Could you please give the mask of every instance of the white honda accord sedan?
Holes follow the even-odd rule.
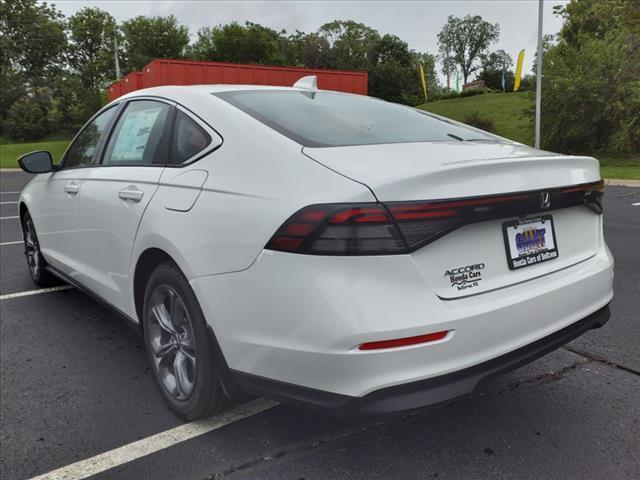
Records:
[[[38,286],[60,278],[104,302],[141,331],[159,388],[171,408],[183,419],[199,419],[222,408],[227,399],[246,392],[325,411],[378,413],[415,408],[465,394],[485,380],[532,360],[609,320],[614,262],[602,236],[602,186],[597,159],[540,151],[419,110],[363,96],[318,90],[308,78],[291,88],[226,85],[170,86],[141,90],[121,97],[98,112],[75,137],[57,166],[48,152],[34,152],[19,159],[22,169],[37,174],[20,195],[19,208],[29,269]]]

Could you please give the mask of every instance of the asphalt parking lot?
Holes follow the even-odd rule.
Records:
[[[253,415],[242,404],[218,421],[221,426],[198,436],[174,429],[182,424],[164,405],[144,356],[142,341],[135,332],[90,298],[72,289],[22,296],[11,295],[34,290],[24,260],[16,201],[29,176],[21,173],[1,173],[0,192],[0,395],[0,478],[22,480],[67,467],[48,478],[88,478],[92,462],[75,463],[105,453],[92,463],[113,466],[89,478],[103,479],[164,479],[253,478],[260,479],[489,478],[640,478],[640,216],[640,189],[608,186],[605,205],[605,236],[616,259],[615,295],[610,322],[601,329],[592,331],[561,349],[488,385],[474,394],[445,404],[395,416],[361,419],[338,419],[260,400],[252,400]],[[131,460],[117,448],[139,441],[124,451],[137,452]]]

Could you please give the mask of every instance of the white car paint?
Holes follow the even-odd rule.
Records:
[[[151,248],[167,253],[187,277],[219,342],[228,365],[232,370],[332,393],[360,397],[378,389],[450,373],[502,355],[559,330],[607,305],[612,299],[613,259],[603,239],[601,215],[581,206],[553,211],[560,258],[514,271],[507,269],[501,227],[506,218],[466,225],[411,253],[398,255],[346,256],[304,255],[263,249],[275,232],[295,211],[312,204],[449,199],[510,193],[582,184],[600,180],[597,159],[556,155],[511,142],[430,142],[321,148],[304,147],[210,93],[248,89],[283,90],[287,88],[220,85],[144,89],[117,99],[116,104],[132,99],[161,97],[177,104],[214,136],[215,148],[203,157],[180,168],[149,166],[86,167],[38,175],[24,190],[19,201],[31,212],[46,261],[79,281],[133,320],[139,321],[134,295],[134,276],[139,258]],[[449,329],[449,334],[439,342],[363,352],[357,347],[366,342],[414,336]],[[484,263],[483,282],[472,292],[455,290],[447,281],[446,269]],[[123,199],[120,192],[129,189],[143,192],[140,202]],[[67,194],[64,188],[76,182],[78,194]]]

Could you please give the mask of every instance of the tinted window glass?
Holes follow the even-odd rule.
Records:
[[[115,112],[117,108],[110,108],[98,116],[90,123],[85,127],[69,148],[64,159],[64,167],[67,168],[87,165],[91,164],[100,140]]]
[[[173,158],[171,163],[180,164],[188,160],[206,148],[211,143],[211,136],[193,120],[182,112],[178,110],[176,117],[176,121],[174,131],[174,137]]]
[[[129,103],[120,118],[109,141],[102,164],[140,164],[144,165],[157,164],[165,164],[167,159],[168,141],[170,122],[170,114],[173,107],[161,102],[142,100]]]
[[[462,127],[423,113],[415,109],[365,96],[325,92],[309,92],[265,90],[261,91],[233,91],[214,94],[235,106],[279,132],[303,145],[319,147],[430,141],[474,140],[486,140],[497,141],[496,137],[485,135],[469,128]]]

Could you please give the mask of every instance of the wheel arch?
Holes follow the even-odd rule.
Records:
[[[20,201],[19,206],[19,216],[21,224],[22,224],[24,217],[24,215],[28,212],[28,208],[25,202],[24,201]]]
[[[162,263],[172,263],[180,268],[175,260],[166,252],[159,248],[154,247],[145,249],[141,254],[137,260],[134,272],[133,285],[133,296],[135,312],[138,318],[141,329],[143,324],[142,320],[145,290],[149,278],[156,267]]]

